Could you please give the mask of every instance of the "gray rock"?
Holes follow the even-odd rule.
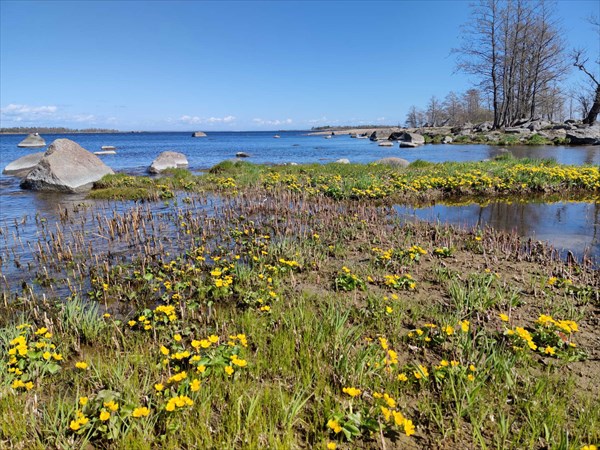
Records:
[[[473,127],[473,130],[477,132],[486,132],[490,131],[493,127],[493,123],[488,121],[485,121]]]
[[[469,122],[466,122],[466,123],[460,126],[456,126],[451,128],[451,133],[456,134],[470,134],[473,130],[473,124]]]
[[[36,153],[29,154],[17,159],[7,165],[4,169],[2,173],[6,175],[11,175],[19,177],[24,177],[39,163],[43,156],[45,152],[38,152]]]
[[[243,152],[237,152],[235,156],[238,158],[247,158],[251,156],[247,153]]]
[[[149,167],[148,170],[149,173],[156,174],[160,173],[167,169],[184,168],[188,167],[188,161],[185,155],[181,153],[177,152],[169,151],[164,151],[155,159]]]
[[[425,138],[421,135],[416,133],[402,132],[398,139],[400,141],[400,146],[402,146],[402,143],[410,143],[418,145],[424,145],[425,143]]]
[[[203,132],[199,131],[192,133],[192,137],[198,138],[199,137],[204,137],[208,136]]]
[[[407,167],[410,163],[406,160],[401,158],[393,157],[386,157],[388,158],[383,158],[376,161],[374,162],[377,164],[388,165],[394,167]]]
[[[443,144],[449,144],[453,142],[453,138],[450,136],[445,136],[442,141]]]
[[[415,148],[419,146],[420,145],[412,142],[401,141],[400,140],[399,145],[401,148]]]
[[[533,120],[528,124],[527,128],[531,131],[538,131],[546,128],[552,125],[551,124],[551,123],[547,121],[541,120]]]
[[[21,188],[44,191],[79,192],[89,190],[95,182],[101,179],[105,175],[114,173],[112,169],[102,162],[99,158],[83,148],[75,142],[68,139],[56,139],[49,147],[39,162],[27,175],[21,182]]]
[[[335,163],[342,164],[350,164],[350,163],[349,159],[343,158],[341,159],[340,159],[336,161],[335,162]]]
[[[33,133],[28,135],[25,139],[20,142],[17,146],[21,148],[38,148],[45,147],[46,143],[44,139],[37,133]]]
[[[508,127],[504,129],[504,130],[506,134],[529,134],[530,132],[530,130],[526,128],[516,127]]]
[[[571,145],[600,145],[600,124],[596,124],[591,126],[583,128],[579,128],[575,130],[571,130],[567,131],[566,136],[569,140]]]
[[[382,141],[380,142],[379,142],[378,146],[387,147],[393,147],[394,144],[390,141]]]

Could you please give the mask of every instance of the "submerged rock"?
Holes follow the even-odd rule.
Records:
[[[181,153],[177,152],[169,151],[165,151],[160,154],[152,163],[149,167],[148,170],[149,173],[158,174],[167,169],[184,168],[188,168],[188,161],[185,155]]]
[[[49,147],[39,162],[27,175],[21,182],[21,188],[44,191],[79,192],[89,190],[95,182],[101,179],[105,175],[114,173],[112,169],[102,162],[99,158],[83,148],[75,142],[68,139],[56,139]]]
[[[6,175],[10,175],[19,177],[23,177],[27,175],[40,161],[44,155],[44,152],[39,152],[35,153],[29,154],[15,160],[8,164],[4,169],[2,173]]]
[[[237,152],[235,156],[238,158],[246,158],[250,157],[250,154],[243,152]]]
[[[387,147],[393,147],[394,144],[390,141],[382,141],[378,143],[378,146]]]
[[[28,135],[25,139],[20,142],[17,146],[21,148],[38,148],[45,147],[46,143],[44,139],[37,133],[33,133]]]

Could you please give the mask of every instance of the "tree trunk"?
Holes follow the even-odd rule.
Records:
[[[598,84],[596,88],[596,92],[594,101],[587,115],[583,121],[583,123],[591,125],[594,124],[600,111],[600,84]]]

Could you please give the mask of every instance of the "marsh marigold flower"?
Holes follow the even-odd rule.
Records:
[[[361,394],[361,390],[353,387],[345,387],[344,389],[343,387],[343,392],[352,397],[355,397],[360,395]]]
[[[138,407],[133,410],[132,415],[135,418],[145,417],[149,415],[150,411],[147,407]]]

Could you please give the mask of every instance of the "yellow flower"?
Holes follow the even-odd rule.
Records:
[[[343,390],[343,392],[352,397],[355,397],[360,395],[361,394],[361,390],[353,387],[344,387]]]
[[[414,434],[415,432],[415,427],[410,419],[405,419],[404,424],[404,431],[406,435],[406,436],[410,436]]]
[[[337,448],[337,444],[334,442],[328,442],[326,446],[327,449],[330,450],[335,450]]]
[[[107,318],[106,319],[111,317],[112,316],[108,313],[104,313],[106,314],[103,314],[103,318]]]
[[[160,351],[161,353],[166,356],[167,354],[168,356],[170,352],[169,349],[162,345],[161,344]]]
[[[467,377],[469,381],[474,381],[475,378],[473,374],[468,374],[468,376]]]
[[[79,430],[81,426],[79,421],[75,420],[74,420],[70,422],[70,429],[74,431],[78,431]]]
[[[84,396],[79,398],[79,403],[81,406],[85,406],[86,405],[88,401],[88,397],[86,396]]]
[[[63,360],[63,359],[62,355],[57,353],[53,353],[52,356],[55,360],[59,361]]]
[[[48,329],[44,327],[43,327],[39,329],[34,333],[37,335],[42,335],[48,332]]]
[[[194,379],[190,384],[190,388],[192,392],[197,392],[200,388],[200,380],[196,379]]]
[[[102,410],[100,414],[99,418],[101,421],[105,421],[109,419],[111,414],[107,411],[106,410]]]
[[[387,314],[391,314],[393,312],[393,308],[389,306],[386,306],[386,312]]]
[[[500,319],[504,322],[508,322],[509,320],[509,316],[505,314],[501,313],[499,315]]]
[[[336,434],[341,432],[342,430],[342,428],[337,420],[331,419],[327,422],[327,426],[335,432]]]
[[[404,382],[408,381],[408,377],[403,373],[402,373],[400,374],[399,374],[397,378],[399,382],[400,381]]]
[[[555,355],[555,348],[550,346],[547,346],[544,351],[545,354],[554,355]]]
[[[219,339],[219,336],[215,335],[211,335],[208,337],[208,341],[214,344],[218,343]]]
[[[146,407],[138,407],[133,410],[132,415],[134,418],[138,418],[148,416],[150,412],[150,410]]]
[[[44,360],[49,360],[51,357],[52,356],[50,352],[44,352],[42,356]]]
[[[164,390],[164,385],[160,383],[158,383],[154,385],[154,387],[157,392],[162,392],[160,391]]]
[[[204,365],[199,365],[196,370],[199,373],[204,373],[206,370],[206,366]]]
[[[232,375],[234,371],[234,369],[230,366],[226,366],[224,369],[227,375]]]
[[[134,324],[138,323],[134,320],[130,320],[128,323],[129,326],[132,327],[136,325]]]
[[[460,324],[462,332],[468,332],[469,330],[470,323],[468,320],[464,320],[460,322]]]
[[[111,401],[103,403],[103,406],[114,412],[115,411],[117,411],[119,407],[118,403],[117,403],[113,400],[111,400]]]
[[[586,445],[582,447],[581,450],[598,450],[598,447],[595,445]]]
[[[180,342],[182,339],[181,335],[179,334],[175,334],[173,337],[173,338],[176,342]]]
[[[75,365],[75,367],[82,370],[86,370],[88,368],[88,364],[86,362],[80,361],[82,362],[77,362]]]
[[[448,325],[448,326],[443,327],[443,331],[448,335],[450,335],[454,334],[454,329],[453,327]]]

